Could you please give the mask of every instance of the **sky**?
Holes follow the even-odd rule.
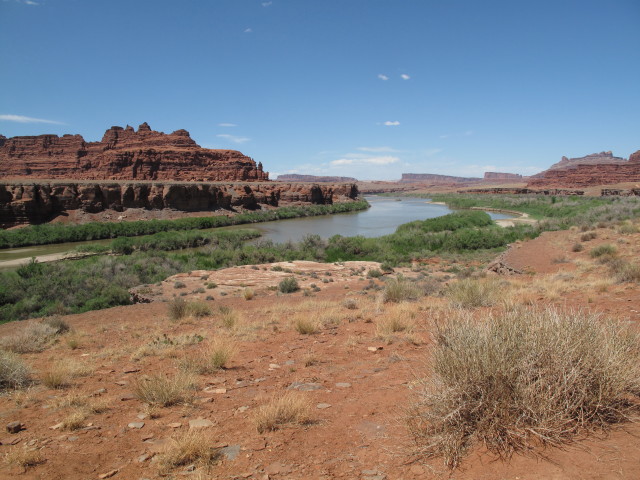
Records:
[[[0,134],[7,136],[78,133],[88,141],[98,141],[109,126],[147,123],[155,130],[167,132],[185,128],[202,147],[236,149],[262,163],[272,178],[285,173],[349,176],[364,180],[398,180],[402,173],[429,173],[481,177],[486,170],[534,175],[566,156],[576,157],[607,150],[626,158],[640,147],[640,0],[108,0],[0,0]]]

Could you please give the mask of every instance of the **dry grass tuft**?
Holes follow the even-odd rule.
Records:
[[[24,361],[15,353],[2,350],[0,350],[0,389],[11,388],[18,388],[26,386],[30,383],[30,370]]]
[[[30,448],[25,445],[23,446],[18,446],[10,449],[5,455],[4,460],[6,465],[17,465],[25,469],[44,463],[46,460],[39,449]]]
[[[42,383],[49,388],[59,389],[69,387],[73,379],[76,378],[88,375],[92,372],[93,368],[91,366],[84,364],[72,359],[62,359],[52,363],[47,370],[42,373]]]
[[[309,335],[318,333],[320,331],[321,325],[320,321],[316,317],[309,314],[300,314],[295,316],[292,323],[295,330],[299,333],[305,335]]]
[[[182,435],[172,438],[171,442],[164,451],[158,457],[158,464],[161,470],[167,472],[177,467],[195,464],[202,466],[207,466],[211,465],[219,458],[219,454],[217,450],[213,448],[211,437],[203,432],[195,430],[189,430]]]
[[[383,293],[384,302],[399,302],[411,300],[415,300],[421,297],[423,293],[420,288],[416,283],[406,279],[399,275],[397,278],[390,278],[385,281],[385,285]]]
[[[415,309],[409,308],[405,305],[400,305],[390,309],[380,318],[376,322],[376,337],[378,338],[390,340],[393,335],[399,333],[410,334],[415,330],[416,318],[417,315]]]
[[[254,420],[257,429],[259,433],[263,433],[267,431],[274,431],[286,425],[303,425],[311,423],[311,405],[308,399],[298,392],[288,392],[280,396],[274,397],[266,404],[258,408],[255,413]]]
[[[78,408],[64,418],[62,422],[62,429],[64,430],[71,431],[78,430],[84,427],[88,416],[88,411],[83,408]]]
[[[451,284],[446,291],[446,295],[454,306],[461,308],[471,308],[495,305],[504,293],[504,288],[499,281],[492,279],[477,279],[467,278]]]
[[[562,313],[553,309],[520,308],[477,321],[465,312],[461,312],[436,331],[431,373],[420,381],[416,401],[409,410],[407,421],[420,453],[426,456],[442,456],[449,467],[456,467],[467,450],[477,442],[499,456],[508,458],[515,452],[529,449],[539,444],[560,445],[581,433],[608,428],[612,424],[630,419],[637,410],[640,391],[640,337],[629,328],[592,314],[580,313]]]
[[[248,301],[253,299],[255,296],[255,292],[253,289],[249,288],[245,288],[243,292],[243,298]]]
[[[134,394],[138,399],[149,404],[164,406],[170,406],[182,403],[190,403],[194,396],[194,381],[191,376],[183,372],[180,372],[172,376],[167,376],[160,374],[153,375],[136,379],[133,386]]]
[[[221,338],[217,338],[195,356],[185,357],[181,363],[181,367],[185,370],[200,374],[208,374],[213,373],[221,369],[225,368],[237,352],[237,345],[233,342],[227,339]]]
[[[13,335],[0,340],[0,347],[16,353],[29,353],[40,352],[46,349],[53,341],[57,335],[57,329],[42,322],[28,322],[23,329]]]

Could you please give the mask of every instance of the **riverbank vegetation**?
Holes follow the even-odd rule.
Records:
[[[0,230],[0,249],[49,244],[85,241],[124,237],[131,237],[155,234],[161,232],[198,230],[303,217],[308,217],[357,211],[366,209],[370,206],[364,199],[352,202],[338,203],[330,205],[309,205],[281,207],[277,209],[242,213],[232,216],[189,217],[172,220],[148,220],[125,222],[92,222],[79,225],[49,224],[35,225],[13,230]]]
[[[54,314],[76,313],[130,303],[129,288],[142,284],[156,283],[176,273],[200,269],[211,270],[237,265],[261,264],[281,261],[306,260],[329,262],[356,260],[379,261],[387,268],[409,264],[413,261],[438,256],[472,256],[485,259],[492,256],[509,243],[538,236],[542,231],[561,229],[573,224],[591,227],[603,222],[615,222],[640,215],[640,199],[619,198],[593,199],[540,197],[523,198],[512,196],[433,196],[434,200],[445,201],[452,206],[482,206],[539,213],[549,208],[555,214],[535,224],[521,224],[507,228],[497,227],[485,212],[474,210],[463,210],[437,218],[403,224],[392,234],[376,238],[335,236],[325,241],[317,235],[309,235],[299,242],[276,243],[266,240],[247,243],[248,239],[257,237],[256,231],[236,230],[213,232],[184,231],[162,232],[139,238],[119,238],[106,246],[92,247],[97,254],[103,249],[120,254],[116,256],[100,255],[78,260],[47,264],[32,262],[13,271],[0,272],[0,322]],[[202,219],[182,219],[198,225]],[[201,247],[187,251],[181,249],[195,246]]]

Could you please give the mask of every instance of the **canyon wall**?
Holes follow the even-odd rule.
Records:
[[[442,184],[448,184],[469,183],[480,182],[482,178],[472,178],[451,176],[434,174],[425,174],[403,173],[399,183],[419,183]]]
[[[66,211],[79,210],[89,213],[98,213],[106,210],[123,211],[129,208],[139,208],[151,210],[167,209],[204,212],[217,210],[258,209],[264,205],[275,207],[288,204],[306,203],[311,204],[329,204],[357,199],[359,194],[356,184],[332,185],[310,185],[275,183],[247,183],[243,184],[225,183],[212,183],[102,182],[69,182],[20,183],[0,182],[0,227],[5,228],[17,225],[43,223]]]
[[[86,142],[81,135],[47,135],[6,138],[0,135],[0,177],[6,179],[10,178],[84,180],[159,180],[182,181],[268,181],[268,173],[263,171],[262,165],[238,151],[200,148],[185,129],[168,134],[151,130],[148,124],[144,123],[135,131],[130,125],[125,128],[114,126],[107,130],[100,142]]]
[[[352,177],[330,176],[301,175],[301,174],[285,174],[279,175],[276,179],[276,181],[297,182],[305,182],[336,183],[357,182],[358,180]]]
[[[560,169],[556,168],[545,171],[542,176],[530,179],[527,187],[584,187],[622,183],[629,182],[640,182],[640,150],[631,155],[628,161],[607,155],[607,158],[613,159],[608,163],[582,164],[574,164],[567,168]],[[611,152],[604,152],[608,154]]]
[[[523,181],[523,176],[519,174],[508,173],[498,172],[484,172],[484,180],[487,181]]]

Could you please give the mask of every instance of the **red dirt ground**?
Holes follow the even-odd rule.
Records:
[[[38,382],[30,390],[0,395],[0,456],[20,448],[39,449],[45,462],[28,468],[0,463],[0,478],[49,479],[119,479],[192,478],[306,479],[405,479],[440,478],[461,479],[640,479],[640,424],[628,424],[596,437],[590,436],[561,448],[550,448],[512,457],[510,461],[498,460],[478,446],[455,471],[449,472],[439,459],[424,460],[412,455],[412,444],[402,418],[412,398],[415,380],[425,373],[432,323],[447,314],[448,301],[439,295],[397,305],[382,302],[377,289],[384,281],[366,279],[366,272],[376,264],[323,265],[306,263],[281,264],[285,271],[273,271],[270,266],[242,267],[214,272],[194,272],[173,277],[159,285],[140,287],[137,292],[153,302],[63,317],[75,330],[41,353],[21,354],[39,380],[57,359],[72,359],[88,369],[66,389],[51,389]],[[608,242],[617,246],[619,256],[636,262],[640,254],[640,234],[621,235],[612,229],[598,229],[596,238],[585,243],[583,252],[571,251],[583,232],[549,232],[532,241],[514,244],[503,259],[524,274],[505,277],[505,297],[522,304],[552,304],[562,308],[585,308],[636,323],[640,318],[639,284],[616,284],[605,266],[590,257],[591,248]],[[195,333],[204,337],[202,345],[217,337],[236,343],[237,353],[226,369],[213,374],[196,376],[198,388],[193,403],[158,409],[158,418],[147,417],[144,403],[131,396],[136,379],[159,372],[174,374],[181,359],[200,350],[201,343],[189,344]],[[231,451],[239,446],[234,460],[226,457],[207,471],[178,466],[169,477],[160,475],[156,458],[169,439],[189,429],[189,420],[208,419],[212,425],[203,428],[213,446]],[[258,433],[252,419],[257,408],[271,398],[303,383],[317,389],[301,392],[312,405],[312,424],[286,426],[274,432]],[[74,410],[64,399],[74,396],[107,403],[107,411],[89,415],[78,430],[52,429]],[[166,300],[184,292],[183,299],[205,301],[214,311],[210,316],[171,321]],[[412,332],[382,335],[377,326],[395,315],[414,321]],[[317,334],[298,334],[291,324],[299,317],[316,319],[324,325]],[[284,276],[295,276],[305,290],[282,296],[274,288]],[[423,273],[449,281],[445,263],[431,262],[421,267]],[[26,326],[25,321],[0,325],[0,339],[8,337]],[[225,328],[221,306],[230,307],[238,316],[234,328]],[[16,434],[5,433],[4,425],[12,421],[23,422],[26,429]],[[128,427],[131,422],[145,422],[141,429]],[[245,301],[247,288],[256,296]],[[310,293],[311,283],[321,290]],[[407,277],[421,273],[407,270]],[[70,338],[79,344],[72,350]]]

